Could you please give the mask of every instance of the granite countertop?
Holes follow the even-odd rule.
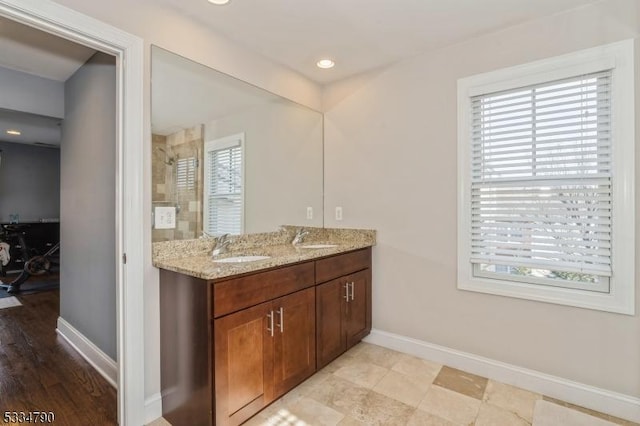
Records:
[[[300,246],[294,246],[288,242],[293,239],[296,227],[285,226],[279,231],[272,233],[252,234],[236,237],[230,246],[230,251],[218,256],[217,259],[238,256],[270,256],[268,259],[238,263],[216,263],[209,254],[214,243],[210,240],[188,240],[153,243],[153,263],[156,267],[181,273],[206,280],[225,278],[271,268],[325,257],[368,247],[375,245],[375,231],[367,230],[316,228],[304,228],[311,232]],[[314,249],[303,246],[314,244],[336,244],[336,247]]]

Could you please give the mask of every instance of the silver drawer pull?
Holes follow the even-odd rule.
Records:
[[[277,312],[278,312],[279,318],[279,322],[278,327],[280,328],[280,332],[283,333],[284,329],[284,311],[283,307],[280,307]]]
[[[349,284],[348,282],[344,284],[345,291],[345,295],[343,297],[348,303],[349,301]]]
[[[274,318],[273,311],[270,311],[270,313],[266,315],[269,321],[269,325],[267,327],[267,331],[271,333],[270,334],[273,338],[274,334]]]
[[[354,301],[355,293],[355,283],[353,281],[350,283],[351,291],[350,300],[353,301]]]

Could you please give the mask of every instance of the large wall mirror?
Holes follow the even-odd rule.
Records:
[[[282,225],[323,226],[323,117],[320,113],[153,45],[152,50],[152,203],[154,218],[153,241],[197,238],[202,235],[240,234],[275,231]]]

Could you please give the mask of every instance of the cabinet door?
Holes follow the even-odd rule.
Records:
[[[336,358],[346,350],[346,331],[343,325],[344,310],[346,309],[346,282],[342,279],[337,279],[320,285],[316,286],[316,319],[317,341],[317,365],[318,369],[323,367]]]
[[[346,308],[345,316],[346,340],[347,349],[358,343],[361,339],[369,333],[371,327],[370,314],[371,316],[370,289],[370,270],[368,269],[348,276],[343,279],[349,284],[349,299]]]
[[[215,390],[215,417],[217,426],[239,425],[272,401],[271,377],[273,358],[273,338],[270,329],[271,322],[269,316],[272,312],[271,303],[267,302],[215,320],[214,325],[215,340],[214,345],[215,368],[214,372]]]
[[[274,362],[273,368],[274,398],[279,397],[314,373],[316,368],[315,323],[315,288],[309,288],[275,300],[272,305],[275,317]]]

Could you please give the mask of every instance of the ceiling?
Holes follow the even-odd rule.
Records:
[[[60,127],[62,120],[57,118],[48,117],[22,112],[0,109],[0,140],[4,142],[9,142],[40,145],[41,146],[56,147],[60,147],[61,131]],[[6,130],[20,129],[21,135],[7,135]]]
[[[596,2],[598,0],[325,0],[319,1],[297,0],[232,0],[227,6],[214,6],[203,0],[153,0],[208,26],[227,38],[292,69],[321,84],[325,84],[386,65],[417,54],[449,45],[489,32],[495,31],[518,23]],[[314,64],[325,56],[335,59],[336,67],[329,70],[320,70]]]
[[[65,81],[94,54],[95,50],[13,21],[0,17],[0,67],[8,68],[19,71],[58,81]]]

